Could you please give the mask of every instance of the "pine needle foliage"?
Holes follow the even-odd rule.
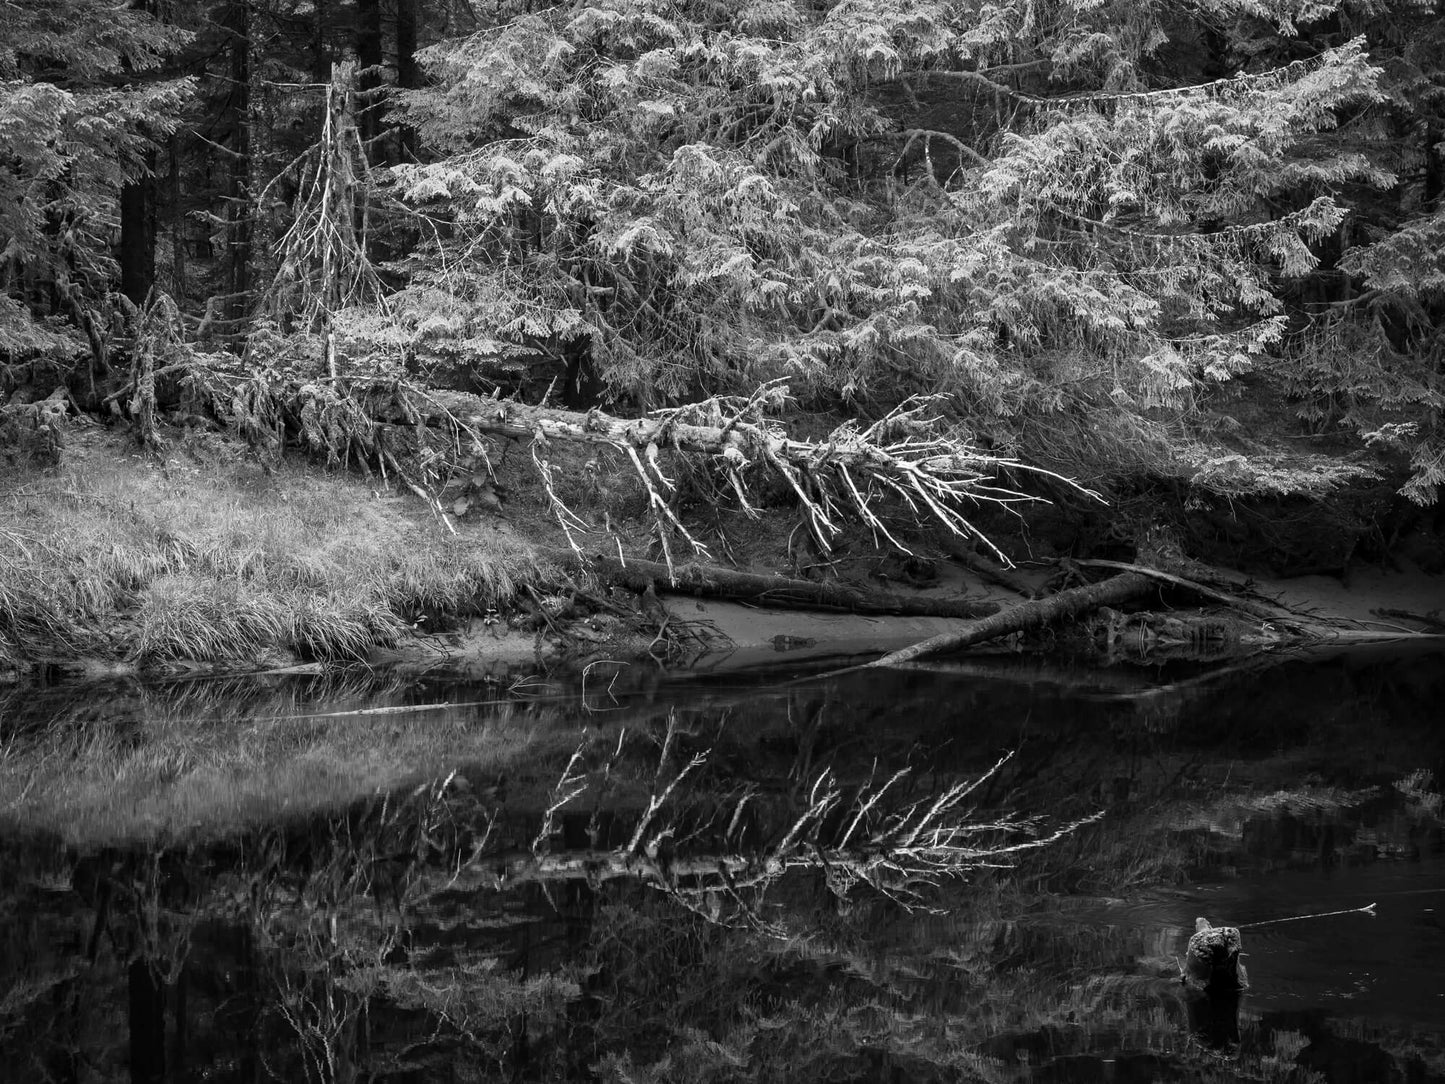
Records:
[[[1301,323],[1290,305],[1349,212],[1341,196],[1393,186],[1396,174],[1360,137],[1383,106],[1382,75],[1363,36],[1303,40],[1300,27],[1343,17],[1337,5],[1275,2],[1184,5],[1011,0],[721,4],[704,0],[605,0],[546,6],[499,3],[492,25],[421,54],[433,85],[406,95],[400,111],[434,156],[394,170],[395,187],[425,227],[395,304],[402,336],[421,365],[465,365],[494,378],[522,358],[581,350],[612,395],[652,406],[782,379],[807,403],[886,409],[914,394],[943,394],[963,430],[1029,457],[1027,434],[1092,418],[1098,431],[1127,431],[1194,416],[1211,389],[1287,357]],[[1228,43],[1218,77],[1179,68],[1178,50],[1212,32]],[[1188,479],[1201,457],[1165,440],[1147,467]],[[1260,42],[1294,41],[1293,59],[1267,54]]]
[[[188,35],[111,0],[60,0],[54,3],[8,3],[0,6],[0,143],[7,161],[0,171],[0,368],[49,356],[76,357],[88,351],[102,364],[113,318],[119,312],[110,293],[118,272],[111,249],[117,227],[120,186],[145,174],[144,152],[177,127],[179,109],[193,88],[188,78],[154,79],[155,70],[188,39]]]

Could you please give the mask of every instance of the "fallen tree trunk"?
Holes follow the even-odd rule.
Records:
[[[941,545],[951,558],[987,582],[1003,588],[1025,599],[1032,599],[1033,593],[1029,587],[1012,576],[1005,570],[996,566],[987,558],[972,551],[968,546],[957,539],[949,537],[941,540]]]
[[[675,527],[697,554],[711,558],[705,546],[690,534],[670,505],[676,489],[658,457],[664,448],[704,459],[718,484],[716,499],[734,498],[744,514],[757,518],[748,496],[748,474],[760,470],[784,481],[796,496],[814,538],[826,553],[849,515],[905,553],[912,552],[892,534],[877,509],[884,500],[900,501],[916,516],[934,520],[955,536],[975,540],[1007,560],[959,508],[964,505],[1025,503],[1043,499],[1017,491],[1006,475],[1039,474],[1098,499],[1096,495],[1051,472],[983,452],[946,429],[939,417],[927,417],[930,399],[910,400],[867,428],[845,421],[821,441],[791,439],[766,412],[786,401],[786,387],[766,384],[749,397],[718,397],[634,419],[615,418],[596,409],[583,413],[457,393],[396,387],[389,418],[394,421],[531,439],[533,454],[555,513],[575,550],[572,530],[587,526],[557,497],[543,453],[553,440],[602,444],[623,451],[646,491],[670,572],[675,563],[665,537]]]
[[[676,531],[703,560],[712,560],[706,546],[690,532],[674,507],[681,493],[668,471],[677,467],[664,453],[686,457],[701,470],[689,471],[694,496],[716,504],[732,503],[751,518],[760,514],[750,501],[750,483],[764,477],[782,482],[794,495],[815,541],[827,553],[849,518],[908,554],[892,530],[898,514],[935,522],[955,536],[975,541],[1007,561],[965,513],[982,504],[1012,505],[1044,499],[1018,490],[1016,479],[1030,475],[1065,484],[1098,500],[1098,496],[1047,470],[981,451],[933,410],[932,398],[911,399],[869,426],[847,420],[819,440],[795,440],[783,430],[775,414],[787,402],[787,388],[768,383],[746,397],[722,396],[628,420],[594,410],[583,413],[455,392],[426,389],[401,381],[319,381],[278,384],[251,375],[202,366],[191,374],[216,413],[255,441],[279,448],[279,435],[290,432],[339,462],[357,454],[397,473],[413,491],[439,491],[455,470],[474,470],[483,434],[528,440],[546,497],[573,550],[582,551],[578,537],[592,530],[559,496],[547,457],[553,441],[600,445],[621,451],[644,490],[670,571],[676,565],[669,538]],[[412,467],[404,464],[394,436],[410,432],[420,446]],[[445,519],[441,504],[431,495],[434,510]]]
[[[1100,559],[1080,559],[1073,562],[1081,567],[1102,568],[1147,576],[1153,579],[1180,587],[1192,593],[1262,620],[1295,622],[1310,624],[1298,615],[1283,607],[1273,604],[1256,602],[1236,595],[1219,591],[1204,584],[1169,573],[1139,565]]]
[[[671,589],[699,596],[741,601],[781,609],[835,609],[857,614],[978,618],[996,613],[999,608],[995,603],[969,598],[935,598],[863,590],[843,585],[743,572],[711,565],[693,563],[674,566],[670,571],[664,563],[633,558],[624,561],[601,555],[586,558],[564,548],[539,548],[539,555],[561,566],[597,575],[606,581],[640,592],[651,586],[671,584]]]
[[[1125,573],[1099,583],[1065,590],[1047,598],[1024,603],[977,621],[967,628],[957,632],[940,634],[852,669],[889,666],[976,644],[1077,616],[1102,606],[1120,603],[1142,595],[1158,586],[1152,578],[1138,573]]]

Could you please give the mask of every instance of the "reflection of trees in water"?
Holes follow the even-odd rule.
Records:
[[[700,709],[631,713],[625,738],[607,715],[571,775],[588,786],[545,820],[571,741],[500,780],[476,770],[320,815],[150,856],[113,850],[81,861],[55,847],[0,854],[0,1045],[28,1079],[273,1079],[318,1081],[455,1079],[808,1080],[1071,1080],[1099,1078],[1111,1060],[1116,1078],[1307,1080],[1337,1063],[1383,1073],[1439,1064],[1440,1036],[1335,1020],[1257,1015],[1246,998],[1233,1018],[1166,978],[1174,931],[1103,919],[1052,922],[1037,912],[1042,887],[1148,879],[1224,845],[1208,828],[1228,794],[1209,761],[1234,758],[1236,778],[1258,793],[1326,741],[1342,765],[1353,757],[1335,714],[1316,727],[1268,717],[1255,724],[1217,690],[1171,728],[1147,726],[1109,700],[1064,713],[1068,697],[970,688],[945,701],[936,685],[915,676],[882,734],[876,699],[805,689],[761,699],[714,690]],[[875,793],[883,796],[856,831],[874,844],[868,861],[888,861],[887,832],[987,768],[1006,739],[1024,737],[1021,754],[964,801],[1052,812],[1057,823],[1105,803],[1111,818],[1042,853],[1019,874],[972,869],[967,885],[919,883],[914,912],[856,882],[840,898],[828,848]],[[1357,785],[1345,770],[1273,808],[1236,806],[1257,821],[1278,816],[1351,818],[1354,806],[1295,806]],[[1439,685],[1315,675],[1326,697],[1385,696],[1379,712]],[[1387,765],[1431,755],[1407,722],[1371,735]],[[1424,811],[1433,792],[1415,785],[1410,801]],[[692,909],[676,905],[682,889],[701,889]],[[1286,841],[1258,835],[1262,855]],[[888,782],[904,762],[922,769]]]

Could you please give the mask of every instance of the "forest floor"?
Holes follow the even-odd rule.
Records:
[[[37,664],[75,675],[202,669],[271,671],[338,661],[421,663],[484,676],[566,656],[575,660],[649,657],[665,664],[736,668],[811,656],[861,654],[894,648],[963,626],[963,619],[770,610],[721,600],[668,596],[659,604],[636,594],[591,584],[587,604],[534,549],[568,544],[520,448],[503,455],[485,495],[459,516],[449,500],[434,509],[389,479],[292,457],[269,464],[230,436],[199,429],[169,429],[163,453],[142,452],[126,429],[73,419],[59,466],[14,465],[0,482],[0,679],[14,680]],[[689,510],[714,562],[759,572],[838,580],[887,591],[1017,604],[1023,596],[979,578],[918,538],[921,563],[879,555],[866,535],[845,538],[826,556],[801,545],[796,513],[784,501],[757,521],[703,506]],[[1347,585],[1328,575],[1277,580],[1213,570],[1250,594],[1377,635],[1428,628],[1402,614],[1439,617],[1445,610],[1445,575],[1428,574],[1404,560],[1391,569],[1356,569]],[[558,494],[595,528],[576,541],[587,552],[642,554],[658,559],[643,494],[630,486],[624,465],[574,457],[554,450]],[[1041,590],[1060,570],[1047,543],[1036,544],[1040,559],[1011,573],[1024,590]],[[693,556],[675,539],[678,560]]]

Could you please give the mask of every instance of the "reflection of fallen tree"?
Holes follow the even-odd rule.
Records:
[[[907,907],[926,906],[930,888],[980,869],[1009,867],[1023,853],[1046,847],[1099,818],[1098,814],[1046,830],[1036,819],[1007,814],[981,816],[969,799],[1008,762],[1010,753],[977,778],[957,782],[921,799],[902,796],[912,773],[903,768],[884,780],[846,787],[829,769],[814,775],[801,809],[785,819],[781,828],[763,836],[749,814],[749,792],[698,820],[674,808],[678,784],[706,762],[706,753],[697,754],[664,786],[658,782],[628,841],[616,847],[548,853],[549,819],[589,788],[586,776],[577,771],[580,751],[558,784],[542,830],[532,850],[489,855],[476,862],[465,878],[476,887],[507,889],[521,885],[632,879],[651,885],[713,920],[759,922],[764,892],[792,871],[820,872],[833,895],[845,899],[856,887],[876,891]],[[674,737],[671,726],[661,761],[665,764]]]

